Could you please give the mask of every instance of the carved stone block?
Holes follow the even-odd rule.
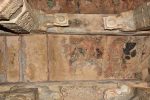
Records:
[[[23,1],[21,0],[1,0],[0,3],[0,19],[4,19],[2,20],[6,19],[4,20],[9,20],[10,17],[23,5]]]
[[[54,25],[59,26],[68,26],[69,24],[68,18],[67,14],[56,14],[55,13],[54,18],[55,16]]]
[[[33,13],[30,7],[27,3],[26,0],[23,0],[23,6],[17,10],[17,12],[11,16],[12,17],[8,20],[10,21],[0,21],[0,24],[5,27],[15,32],[20,33],[20,32],[25,33],[23,32],[28,32],[32,29],[34,25],[34,21],[32,13]]]
[[[129,12],[124,12],[119,15],[114,15],[106,17],[103,18],[104,22],[104,28],[107,30],[114,30],[118,29],[124,31],[134,31],[135,29],[135,25],[133,19],[133,11],[127,11]]]
[[[31,88],[29,89],[20,89],[12,90],[5,92],[1,92],[0,95],[0,100],[38,100],[38,90],[36,89]]]
[[[109,89],[105,91],[104,96],[104,100],[132,100],[132,99],[134,96],[134,90],[130,87],[126,85],[123,85],[118,88],[110,89]]]

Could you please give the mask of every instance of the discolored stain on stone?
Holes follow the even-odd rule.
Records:
[[[125,56],[126,61],[127,60],[130,60],[130,56]]]
[[[96,55],[97,59],[99,59],[103,56],[103,52],[98,48],[96,48]]]
[[[139,37],[128,36],[124,37],[120,36],[108,36],[107,38],[107,42],[106,46],[107,46],[104,59],[105,59],[104,70],[104,74],[105,78],[114,79],[132,79],[136,78],[136,76],[135,74],[140,72],[140,67],[138,67],[142,58],[141,59],[142,49],[142,44],[140,43],[145,42],[142,40],[146,37],[143,36]],[[133,42],[128,42],[131,41]],[[149,38],[148,36],[147,38]],[[146,47],[148,47],[147,45]]]
[[[131,53],[131,57],[135,57],[136,55],[136,50],[133,50]]]
[[[49,58],[50,66],[50,79],[53,80],[93,80],[100,79],[100,78],[102,74],[103,60],[104,44],[102,43],[105,43],[105,37],[97,36],[68,36],[60,35],[62,36],[53,35],[49,35],[49,54],[50,60]],[[59,74],[59,75],[57,74],[58,72]]]
[[[20,65],[19,61],[20,47],[20,43],[19,36],[13,36],[11,37],[12,36],[6,38],[7,40],[7,44],[6,42],[7,46],[7,55],[8,59],[6,60],[8,60],[8,64],[6,65],[8,65],[7,70],[7,81],[10,82],[18,82],[19,80],[19,75],[20,71],[19,68],[20,70],[19,66],[20,68],[19,63]]]
[[[136,43],[128,42],[127,42],[125,46],[125,48],[123,48],[123,51],[126,56],[124,57],[128,60],[132,59],[131,58],[136,56],[136,51],[135,46],[136,48]]]
[[[22,45],[25,45],[23,49],[23,50],[25,54],[25,80],[28,81],[33,82],[40,81],[44,81],[48,80],[48,75],[47,60],[48,62],[47,57],[47,40],[46,35],[26,35],[28,36],[24,36],[23,39],[24,44]]]
[[[74,19],[69,21],[69,25],[72,26],[76,27],[81,25],[82,23],[82,21],[78,19]]]
[[[55,6],[55,4],[54,0],[47,0],[48,7],[51,8]]]
[[[131,43],[127,42],[124,49],[123,50],[126,55],[130,55],[130,50],[131,52],[132,48],[133,50],[136,45],[136,43]]]

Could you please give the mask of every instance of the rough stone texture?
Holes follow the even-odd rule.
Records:
[[[71,100],[69,99],[74,100],[104,100],[103,95],[104,95],[103,93],[105,90],[105,86],[104,88],[95,86],[65,86],[60,89],[60,90],[64,99],[65,100]],[[110,87],[110,85],[107,86]]]
[[[118,13],[125,11],[127,11],[135,8],[140,5],[144,2],[148,1],[150,0],[49,0],[50,1],[49,5],[50,5],[48,8],[48,0],[29,0],[28,1],[32,7],[33,8],[44,11],[48,13],[52,13],[56,12],[65,13],[63,12],[68,13],[99,13],[103,14]]]
[[[135,97],[134,96],[133,100],[149,100],[150,98],[150,91],[145,89],[138,89],[136,93],[137,93]]]
[[[150,2],[146,3],[144,3],[144,4],[135,9],[134,14],[134,22],[135,20],[137,30],[146,30],[150,29]]]
[[[19,88],[12,90],[11,88],[10,91],[2,92],[0,92],[0,100],[38,100],[38,90],[36,89],[28,89],[22,88],[24,89],[17,89]]]
[[[150,56],[148,56],[144,59],[143,59],[142,63],[140,65],[142,68],[142,80],[145,81],[149,82],[150,80]]]
[[[104,100],[132,100],[132,98],[133,98],[135,94],[134,93],[134,89],[126,85],[123,85],[117,88],[109,89],[105,91],[104,96]]]
[[[5,75],[6,77],[6,64],[5,51],[5,40],[3,36],[1,36],[0,39],[0,82],[4,82],[6,79]]]
[[[112,83],[114,82],[109,83],[105,83],[89,82],[74,82],[68,83],[64,82],[55,82],[53,83],[42,83],[38,84],[34,83],[30,84],[14,84],[0,85],[0,92],[10,91],[10,89],[14,89],[29,88],[38,88],[38,91],[39,99],[35,99],[38,100],[104,100],[103,96],[104,96],[103,94],[107,89],[112,88],[117,88],[117,83]],[[30,93],[25,93],[28,94]]]
[[[10,17],[23,5],[23,1],[21,0],[1,0],[0,3],[0,19],[5,20],[9,20]]]
[[[7,70],[7,81],[10,82],[18,82],[19,80],[19,75],[20,71],[19,68],[20,70],[19,66],[20,68],[19,63],[20,65],[19,61],[20,49],[20,43],[19,36],[11,36],[13,37],[9,37],[5,38],[7,39],[7,67],[8,65]]]
[[[25,80],[28,81],[32,82],[35,81],[46,81],[48,78],[48,72],[47,61],[48,63],[47,57],[48,59],[47,54],[47,42],[46,35],[28,35],[23,37],[23,44],[21,45],[24,45],[23,50],[23,51],[25,54],[24,60],[25,64],[24,66],[25,68]]]
[[[4,42],[4,37],[0,37],[0,53],[1,57],[0,62],[0,72],[1,74],[5,72],[5,68],[4,59],[5,54],[4,56],[5,45],[4,47],[5,43]]]

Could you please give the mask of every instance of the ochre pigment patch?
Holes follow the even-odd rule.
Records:
[[[13,37],[9,37],[5,38],[7,39],[7,44],[6,42],[7,46],[7,52],[8,60],[7,75],[7,81],[12,82],[18,82],[19,80],[20,70],[19,66],[20,67],[19,59],[20,53],[20,43],[19,36],[11,36]]]
[[[26,72],[25,76],[25,80],[28,81],[34,82],[37,81],[46,81],[48,79],[48,75],[47,60],[47,42],[46,35],[28,35],[23,37],[24,47],[23,49],[25,53],[25,74]]]

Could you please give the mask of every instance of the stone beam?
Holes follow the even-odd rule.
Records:
[[[129,86],[131,85],[127,85],[126,86],[127,82],[51,82],[45,83],[45,82],[43,83],[31,83],[25,84],[27,83],[23,83],[17,84],[19,83],[9,84],[4,84],[0,85],[0,98],[2,98],[2,100],[44,100],[138,100],[140,99],[135,99],[139,96],[133,93],[135,93],[137,89],[134,88],[140,88],[133,86],[135,87]],[[149,90],[148,89],[150,88],[144,87],[143,87],[139,89]],[[137,85],[141,83],[135,82],[136,86]],[[148,99],[143,99],[146,100],[150,100]],[[143,96],[148,96],[146,95],[145,95]]]
[[[46,32],[50,34],[52,33],[55,34],[77,34],[82,35],[86,34],[99,35],[146,35],[150,33],[149,31],[136,31],[136,29],[133,20],[133,12],[132,11],[123,13],[122,14],[119,19],[121,20],[117,22],[120,28],[117,28],[113,29],[113,26],[110,25],[108,21],[110,20],[108,19],[114,18],[114,20],[116,20],[114,16],[116,16],[116,15],[98,14],[51,14],[37,13],[36,16],[38,15],[38,17],[39,25],[35,31],[35,33],[40,32]],[[127,14],[132,15],[132,18],[130,15],[128,19],[127,17],[129,15]],[[119,27],[117,25],[117,23],[115,27]],[[109,29],[106,29],[107,25]],[[121,24],[122,22],[122,26]],[[128,23],[129,22],[131,23]]]
[[[150,30],[150,2],[146,2],[148,3],[145,3],[137,8],[131,11],[124,12],[118,15],[116,15],[104,17],[104,28],[107,30],[114,30],[129,31],[137,31]]]

